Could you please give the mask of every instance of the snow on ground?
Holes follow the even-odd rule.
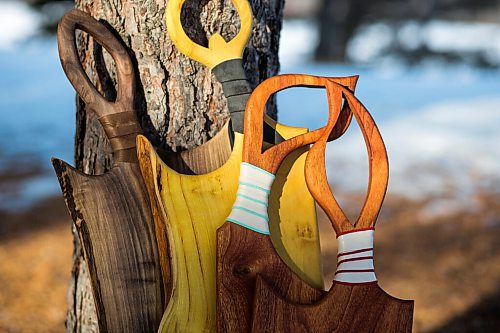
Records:
[[[305,20],[284,20],[280,40],[280,47],[279,54],[281,65],[296,65],[311,60],[315,48],[319,41],[318,39],[317,26],[313,21]]]
[[[385,141],[390,163],[390,173],[389,194],[400,195],[416,199],[440,198],[447,208],[451,209],[451,201],[458,209],[461,205],[474,204],[474,192],[485,189],[500,191],[500,96],[487,98],[474,98],[466,102],[449,101],[427,107],[390,120],[379,122],[379,128]],[[367,182],[367,169],[368,165],[364,143],[358,128],[352,130],[337,143],[331,143],[328,149],[329,178],[343,190],[365,191]]]

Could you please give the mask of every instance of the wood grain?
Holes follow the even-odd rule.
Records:
[[[79,233],[87,265],[89,269],[100,332],[151,332],[156,331],[163,313],[165,301],[163,295],[162,277],[155,238],[155,233],[147,195],[137,164],[123,163],[112,168],[108,173],[98,176],[90,176],[82,173],[60,160],[54,159],[53,164],[59,180],[66,204]]]
[[[277,254],[269,236],[257,233],[228,221],[217,231],[217,332],[249,332],[252,324],[252,306],[254,298],[256,276],[261,276],[271,283],[275,291],[291,302],[307,304],[315,301],[322,296],[322,288],[311,286],[293,272],[283,260],[287,258]],[[331,131],[345,125],[338,122],[342,107],[342,96],[338,87],[333,85],[335,81],[346,84],[351,82],[352,78],[328,78],[303,75],[282,75],[267,80],[257,87],[249,100],[245,114],[245,132],[243,154],[244,161],[275,174],[286,156],[296,149],[314,142],[324,135],[326,127],[307,133],[302,133],[263,151],[263,136],[262,125],[266,101],[274,93],[293,86],[326,87],[328,96],[330,114],[329,119],[330,131],[325,135],[328,140]],[[300,214],[300,210],[294,209],[296,214]],[[275,194],[272,188],[271,193]]]
[[[256,287],[253,325],[252,332],[301,332],[314,333],[375,332],[379,333],[402,332],[412,332],[413,308],[413,301],[405,301],[392,297],[382,290],[377,284],[361,285],[354,286],[336,283],[321,300],[313,305],[292,304],[290,300],[282,298],[275,293],[271,284],[266,282],[264,277],[258,275],[256,283]]]
[[[163,153],[159,152],[163,161],[172,169],[180,173],[188,175],[205,174],[216,170],[226,163],[230,156],[232,151],[232,143],[234,134],[230,130],[229,122],[226,122],[223,128],[215,136],[205,143],[194,148],[177,153]]]
[[[142,131],[136,118],[133,106],[135,79],[131,60],[124,48],[107,28],[84,12],[73,10],[64,15],[58,28],[58,43],[62,66],[72,85],[91,110],[96,113],[112,145],[115,163],[109,172],[98,176],[90,176],[79,171],[60,160],[54,159],[53,164],[68,208],[78,231],[86,262],[89,268],[93,294],[96,306],[100,332],[151,332],[157,330],[166,302],[164,296],[165,283],[161,271],[153,220],[147,192],[139,168],[135,151],[135,136]],[[118,74],[117,98],[115,102],[108,101],[98,92],[83,70],[75,45],[75,29],[84,30],[105,47],[115,60]]]
[[[254,298],[252,320],[252,332],[401,332],[412,332],[413,301],[404,301],[390,296],[383,291],[376,282],[346,285],[336,281],[325,296],[313,302],[297,304],[294,300],[284,297],[273,285],[275,279],[280,277],[272,276],[272,283],[267,276],[259,275],[257,279]],[[306,180],[309,188],[315,199],[325,210],[337,234],[344,232],[374,227],[387,188],[388,172],[387,154],[379,131],[369,113],[350,91],[341,88],[341,92],[350,106],[363,134],[367,148],[370,173],[367,197],[357,224],[353,226],[345,216],[332,195],[326,176],[325,155],[329,132],[334,126],[330,123],[324,134],[312,147],[306,161]],[[278,257],[275,252],[272,257]]]
[[[136,103],[139,121],[147,137],[152,140],[156,148],[177,152],[199,146],[218,133],[227,121],[228,113],[221,87],[208,68],[182,55],[175,47],[166,32],[165,23],[165,11],[168,1],[75,0],[75,7],[87,12],[110,28],[131,54],[137,75],[138,82]],[[268,77],[276,74],[279,69],[278,50],[284,0],[274,0],[268,1],[250,0],[254,15],[253,33],[244,53],[244,64],[247,76],[252,86]],[[229,42],[239,31],[240,19],[230,1],[186,1],[183,9],[182,20],[187,35],[202,45],[206,45],[207,37],[218,32]],[[92,112],[88,112],[85,104],[78,98],[75,143],[75,163],[77,168],[89,174],[101,174],[110,169],[112,162],[111,147],[100,125]],[[74,266],[67,296],[68,304],[67,330],[74,332],[96,332],[97,320],[86,265],[77,239],[73,258]],[[96,55],[96,42],[86,34],[77,32],[77,43],[83,66],[92,82],[100,83],[96,76],[101,72]],[[109,81],[96,86],[106,96],[113,96],[116,76],[110,56],[105,52],[104,57],[110,71]],[[266,110],[273,115],[277,114],[274,99]]]
[[[236,132],[233,152],[228,161],[218,169],[207,174],[195,175],[184,175],[176,172],[163,163],[147,140],[140,136],[138,140],[138,149],[141,168],[146,181],[151,198],[164,215],[163,219],[157,219],[157,235],[163,240],[163,244],[159,244],[160,254],[167,256],[171,252],[172,296],[161,326],[162,332],[207,331],[215,332],[215,293],[215,244],[216,230],[225,220],[230,211],[236,195],[242,151],[243,136]],[[302,148],[289,156],[278,171],[283,180],[275,183],[273,192],[279,194],[270,201],[271,228],[276,231],[272,240],[277,250],[301,277],[320,289],[323,285],[314,201],[307,191],[303,171],[307,151]],[[291,128],[282,132],[283,137],[304,133],[305,129]],[[296,208],[300,208],[300,214],[296,213]]]

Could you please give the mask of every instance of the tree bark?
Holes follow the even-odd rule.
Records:
[[[207,68],[187,58],[176,50],[166,32],[164,17],[167,0],[75,0],[76,7],[105,22],[122,40],[129,50],[134,62],[138,78],[136,105],[140,113],[138,117],[147,136],[157,147],[172,151],[179,151],[200,145],[216,134],[222,127],[228,117],[226,103],[221,86]],[[244,62],[247,75],[253,87],[265,79],[278,73],[279,69],[278,51],[284,0],[250,0],[254,16],[252,37],[244,53]],[[195,42],[206,46],[209,36],[218,31],[227,41],[235,36],[239,28],[239,18],[230,0],[207,0],[189,1],[184,6],[183,15],[184,29]],[[75,163],[77,168],[88,174],[100,174],[109,169],[112,159],[110,146],[100,125],[93,114],[88,113],[83,102],[77,98],[75,145]],[[73,268],[68,293],[68,309],[66,327],[68,332],[97,332],[98,328],[93,297],[77,233],[73,227],[74,239]],[[98,53],[91,39],[85,33],[79,33],[77,42],[81,60],[88,75],[105,97],[113,99],[115,94],[113,61],[105,52],[104,59],[111,76],[97,79],[99,70],[95,60]],[[268,106],[268,114],[276,116],[275,100],[271,100]]]

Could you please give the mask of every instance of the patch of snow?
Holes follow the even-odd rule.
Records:
[[[294,65],[306,62],[312,59],[312,57],[319,40],[317,24],[313,21],[309,20],[284,20],[281,33],[279,55],[282,66],[287,66]]]
[[[0,51],[12,49],[18,43],[36,34],[40,25],[40,18],[26,3],[17,1],[0,1]]]
[[[356,62],[367,63],[390,56],[386,51],[394,41],[398,41],[405,48],[413,50],[424,45],[431,50],[437,52],[453,52],[465,54],[470,53],[481,53],[493,63],[500,64],[500,24],[473,22],[434,20],[422,24],[411,20],[398,25],[381,22],[368,24],[359,28],[347,46],[347,51],[349,58]]]
[[[500,24],[473,22],[452,22],[436,20],[422,26],[421,31],[422,37],[430,49],[438,51],[451,51],[464,52],[484,50],[500,51]]]
[[[449,101],[430,106],[418,111],[387,121],[377,122],[388,151],[390,166],[390,176],[389,193],[420,199],[432,197],[439,197],[449,201],[450,192],[453,197],[453,202],[460,204],[471,200],[474,192],[500,179],[500,97],[472,99],[466,102]],[[359,129],[355,131],[349,130],[345,137],[329,145],[327,161],[332,182],[345,189],[355,191],[366,190],[368,165],[366,153]]]
[[[356,62],[368,62],[373,59],[379,57],[386,48],[390,46],[393,38],[393,29],[386,23],[379,22],[370,25],[361,27],[359,32],[351,39],[347,46],[347,54],[349,58]]]

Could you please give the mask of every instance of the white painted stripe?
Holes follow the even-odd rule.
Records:
[[[359,284],[373,282],[377,281],[374,271],[373,257],[373,244],[374,230],[363,230],[344,234],[338,237],[338,251],[337,268],[334,281],[353,284]],[[368,272],[362,270],[373,270]],[[360,270],[359,273],[355,271]]]
[[[339,273],[335,275],[335,281],[348,283],[353,284],[361,284],[366,283],[373,282],[377,281],[377,279],[374,272],[366,272],[362,273]]]
[[[349,259],[364,257],[368,257],[369,256],[373,257],[373,250],[369,250],[371,251],[366,251],[358,253],[343,255],[339,257],[338,258],[338,262]]]
[[[342,235],[337,238],[338,246],[338,253],[352,252],[357,250],[369,248],[373,248],[373,238],[374,230],[361,230],[363,231],[358,231],[347,233]]]
[[[374,269],[373,259],[364,259],[366,260],[355,261],[343,262],[337,266],[337,271],[342,270],[364,269]]]
[[[243,162],[241,164],[238,190],[236,199],[232,211],[227,220],[245,227],[252,230],[265,234],[269,234],[267,206],[271,187],[275,177],[270,173],[264,170],[250,164]]]

